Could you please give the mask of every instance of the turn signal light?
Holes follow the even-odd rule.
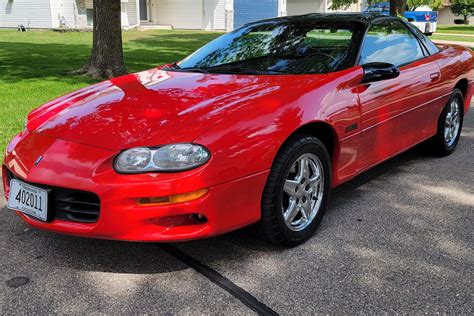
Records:
[[[203,189],[187,193],[169,196],[163,197],[156,197],[140,198],[137,204],[146,206],[149,205],[163,205],[181,203],[196,200],[202,197],[208,193],[208,189]]]

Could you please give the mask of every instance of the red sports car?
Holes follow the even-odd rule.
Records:
[[[424,141],[439,155],[449,155],[455,150],[474,89],[474,53],[460,46],[436,46],[413,26],[401,19],[372,14],[312,14],[254,22],[222,36],[203,47],[179,63],[109,80],[61,97],[29,113],[26,128],[11,141],[6,151],[2,178],[9,206],[25,221],[36,228],[80,236],[135,241],[181,241],[218,235],[257,222],[263,236],[275,243],[293,245],[303,242],[311,236],[323,218],[331,188],[351,179],[367,169]]]

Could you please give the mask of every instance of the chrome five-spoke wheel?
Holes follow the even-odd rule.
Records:
[[[450,98],[446,104],[439,117],[437,131],[436,135],[427,142],[431,151],[435,154],[441,156],[447,156],[454,152],[459,140],[463,124],[464,102],[463,94],[460,89],[454,89]]]
[[[303,134],[296,134],[289,138],[279,151],[272,166],[262,197],[262,216],[259,224],[260,232],[265,239],[280,245],[292,246],[302,243],[312,236],[322,221],[328,202],[332,184],[331,160],[325,144],[313,135]]]
[[[448,106],[447,111],[445,122],[444,131],[444,140],[448,146],[452,146],[456,140],[460,129],[461,120],[460,113],[460,107],[461,107],[459,99],[455,98],[450,103]]]
[[[293,164],[289,171],[284,184],[284,193],[282,196],[282,208],[284,221],[288,228],[294,231],[299,231],[305,229],[315,218],[320,208],[324,189],[324,173],[321,162],[316,155],[309,153],[305,153],[298,158]]]

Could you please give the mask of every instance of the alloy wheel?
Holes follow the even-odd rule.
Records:
[[[452,146],[455,142],[459,132],[461,120],[460,113],[460,101],[456,98],[452,100],[448,107],[446,115],[444,133],[444,137],[445,141],[448,146]]]
[[[317,215],[320,208],[324,191],[324,170],[321,162],[315,154],[307,153],[300,156],[293,164],[289,171],[285,181],[283,189],[282,204],[283,219],[287,227],[294,231],[300,231],[308,227]]]

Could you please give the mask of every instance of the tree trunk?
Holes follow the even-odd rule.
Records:
[[[408,0],[390,0],[390,15],[393,16],[403,16],[404,14],[407,1]]]
[[[110,78],[118,76],[126,73],[123,54],[122,41],[121,14],[121,0],[93,0],[93,43],[91,55],[87,64],[78,72],[83,74],[87,74],[96,79]]]

